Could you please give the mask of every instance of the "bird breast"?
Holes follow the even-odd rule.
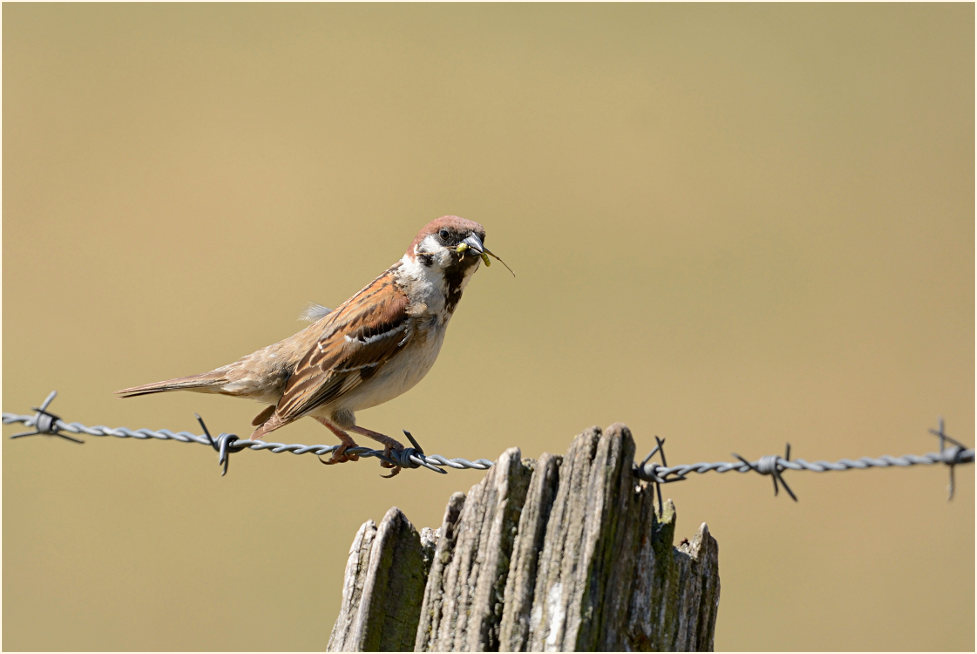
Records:
[[[435,324],[423,329],[418,329],[417,320],[412,327],[412,332],[405,347],[379,367],[375,375],[367,379],[340,400],[341,409],[356,411],[376,406],[400,395],[416,385],[432,367],[442,345],[445,333],[444,324]]]

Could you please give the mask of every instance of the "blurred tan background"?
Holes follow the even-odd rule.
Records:
[[[591,424],[628,423],[644,453],[663,435],[670,463],[731,460],[732,450],[754,459],[792,444],[795,457],[811,460],[934,451],[938,442],[926,433],[942,414],[952,435],[974,442],[974,5],[7,5],[3,7],[3,410],[23,413],[57,388],[56,414],[85,423],[197,431],[193,413],[202,413],[213,430],[247,434],[258,405],[224,397],[173,394],[121,401],[111,393],[121,387],[209,369],[300,329],[296,317],[309,300],[335,306],[395,261],[427,219],[452,212],[484,223],[490,246],[517,270],[482,269],[470,285],[433,372],[409,395],[359,415],[361,424],[390,434],[409,427],[431,454],[492,458],[514,444],[527,456],[565,451],[572,437]],[[36,437],[3,443],[3,645],[4,649],[307,650],[324,648],[339,603],[346,552],[358,526],[397,504],[418,527],[439,525],[448,495],[477,483],[481,473],[409,471],[385,481],[374,461],[325,469],[311,456],[236,454],[226,479],[219,476],[215,453],[195,445],[92,438],[83,446]],[[719,649],[970,650],[974,648],[974,468],[959,469],[957,499],[947,504],[944,468],[787,475],[801,502],[773,496],[769,479],[712,474],[666,488],[677,504],[680,538],[706,520],[721,545],[722,593],[716,644]],[[309,420],[276,433],[285,442],[333,443],[328,432]]]

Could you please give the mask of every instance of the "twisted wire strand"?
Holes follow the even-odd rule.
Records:
[[[812,462],[790,458],[790,443],[786,447],[785,456],[767,455],[752,463],[734,452],[738,462],[704,462],[669,467],[665,465],[663,448],[664,439],[656,437],[657,446],[635,469],[637,477],[656,484],[660,507],[662,502],[660,485],[685,480],[690,473],[702,474],[713,471],[723,473],[734,471],[742,473],[751,472],[772,477],[775,496],[781,486],[796,503],[797,497],[781,474],[786,470],[818,472],[861,470],[872,468],[903,467],[940,464],[946,465],[949,471],[948,500],[953,498],[955,490],[955,466],[959,464],[974,464],[974,448],[968,448],[960,442],[946,434],[944,422],[941,417],[938,429],[928,432],[940,439],[940,451],[921,455],[909,454],[901,456],[882,455],[878,457],[844,458],[834,462],[820,460]],[[657,453],[661,455],[662,465],[649,461]]]
[[[821,460],[810,462],[803,459],[787,460],[777,456],[777,464],[784,469],[815,472],[862,470],[871,468],[906,467],[921,465],[968,463],[974,463],[974,449],[963,449],[960,453],[960,458],[954,461],[948,458],[947,452],[933,452],[922,455],[909,454],[900,456],[883,455],[879,457],[863,457],[854,460],[845,458],[835,462],[830,462]],[[642,477],[649,481],[664,483],[681,480],[691,473],[703,474],[709,472],[725,473],[730,472],[748,473],[757,471],[745,463],[737,462],[703,462],[671,466],[652,464],[646,469],[640,468]]]
[[[229,453],[245,449],[267,450],[273,453],[311,454],[322,455],[329,454],[339,449],[340,445],[314,445],[244,440],[232,434],[223,433],[216,437],[212,437],[201,420],[204,435],[185,431],[176,432],[166,429],[153,430],[145,428],[110,427],[102,425],[88,426],[78,422],[67,422],[46,410],[57,394],[53,391],[39,407],[35,407],[35,414],[23,415],[4,412],[2,416],[3,424],[22,423],[32,431],[14,434],[11,438],[39,435],[58,436],[77,443],[84,442],[66,434],[81,434],[97,437],[133,438],[143,440],[154,439],[206,445],[215,448],[220,454],[219,462],[226,474]],[[411,447],[388,454],[384,451],[361,446],[347,448],[346,453],[368,458],[374,457],[397,466],[412,468],[423,467],[438,473],[446,474],[445,468],[487,470],[494,463],[486,459],[469,460],[461,457],[447,458],[440,455],[427,455],[418,447]],[[416,444],[412,436],[407,433],[412,442]]]
[[[735,462],[703,462],[670,466],[665,465],[664,440],[656,436],[657,447],[640,463],[634,466],[635,475],[658,486],[659,503],[661,499],[660,485],[685,480],[691,474],[739,472],[752,472],[771,477],[776,495],[781,485],[794,501],[798,499],[781,475],[785,470],[819,472],[840,471],[942,464],[947,466],[950,474],[949,498],[954,494],[954,465],[974,463],[974,449],[968,448],[945,433],[944,424],[941,418],[938,429],[929,432],[940,439],[941,451],[919,455],[864,457],[856,459],[844,458],[835,462],[791,459],[789,443],[784,456],[766,455],[752,462],[734,453]],[[233,434],[221,433],[216,438],[211,436],[202,420],[197,416],[204,433],[176,432],[166,429],[130,429],[125,427],[87,426],[77,422],[67,422],[47,410],[57,393],[52,391],[34,414],[23,415],[3,412],[2,424],[22,423],[32,431],[15,434],[11,438],[39,435],[57,436],[76,443],[84,442],[67,434],[125,438],[166,440],[207,445],[218,451],[222,474],[226,474],[230,453],[245,449],[280,453],[325,455],[338,450],[339,445],[313,445],[244,440]],[[449,458],[425,454],[411,434],[405,431],[413,446],[389,453],[362,446],[347,448],[346,453],[366,457],[374,457],[396,466],[412,468],[422,467],[445,475],[445,468],[486,470],[494,465],[492,461],[482,458],[473,461],[462,457]],[[662,464],[650,461],[657,453],[661,457]]]

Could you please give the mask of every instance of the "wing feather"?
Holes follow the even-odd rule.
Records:
[[[276,414],[286,423],[295,420],[322,405],[337,400],[357,387],[388,359],[406,345],[410,335],[411,323],[407,312],[409,301],[402,289],[394,283],[391,275],[385,274],[375,280],[326,317],[322,334],[296,367],[276,408]]]

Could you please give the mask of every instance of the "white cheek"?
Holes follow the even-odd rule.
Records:
[[[426,254],[437,255],[444,252],[446,248],[440,244],[436,236],[432,234],[427,236],[419,242],[414,251],[419,254]]]

